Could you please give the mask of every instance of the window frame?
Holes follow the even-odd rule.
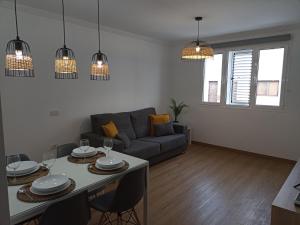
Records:
[[[287,82],[288,67],[289,55],[290,42],[277,42],[275,43],[267,43],[261,44],[236,47],[227,48],[219,49],[214,53],[215,55],[219,54],[223,54],[222,67],[221,83],[220,102],[207,102],[203,101],[203,91],[205,71],[205,61],[202,62],[203,67],[202,72],[201,105],[216,106],[220,106],[228,108],[239,109],[246,109],[269,110],[283,110],[285,107],[285,102]],[[259,55],[259,50],[276,49],[278,48],[284,48],[284,54],[282,74],[280,90],[280,102],[279,106],[261,105],[256,105],[256,96],[258,71]],[[227,99],[229,99],[231,95],[230,95],[228,90],[230,83],[228,80],[230,77],[229,72],[230,52],[233,51],[249,50],[250,49],[253,51],[251,81],[249,101],[249,105],[235,104],[228,104]]]

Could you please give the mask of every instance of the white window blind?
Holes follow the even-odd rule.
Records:
[[[231,103],[234,104],[247,105],[249,104],[250,94],[251,83],[252,65],[252,50],[243,50],[241,51],[237,51],[231,52],[231,66],[230,70],[231,76]]]

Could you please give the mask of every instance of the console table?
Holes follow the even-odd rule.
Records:
[[[271,221],[271,225],[300,225],[300,207],[294,206],[294,202],[297,196],[300,192],[300,189],[298,190],[293,187],[295,185],[299,183],[300,183],[300,160],[299,160],[294,167],[278,194],[274,200],[272,204]]]

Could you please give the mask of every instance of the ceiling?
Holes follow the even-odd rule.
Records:
[[[299,23],[300,21],[300,0],[102,0],[102,19],[101,24],[112,28],[134,33],[166,41],[174,41],[193,38],[196,34],[196,22],[192,19],[196,16],[203,16],[204,19],[200,26],[200,33],[201,37],[208,37],[238,32],[285,25]],[[97,0],[65,0],[65,12],[67,16],[95,23],[97,22]],[[56,13],[61,13],[61,4],[60,0],[18,0],[18,3],[24,5]]]

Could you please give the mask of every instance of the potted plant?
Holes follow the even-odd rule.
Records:
[[[181,103],[177,104],[176,100],[172,98],[171,101],[170,109],[173,111],[174,119],[175,124],[177,121],[178,123],[178,118],[181,113],[183,109],[188,107],[189,106],[183,103],[185,102],[179,102]]]

